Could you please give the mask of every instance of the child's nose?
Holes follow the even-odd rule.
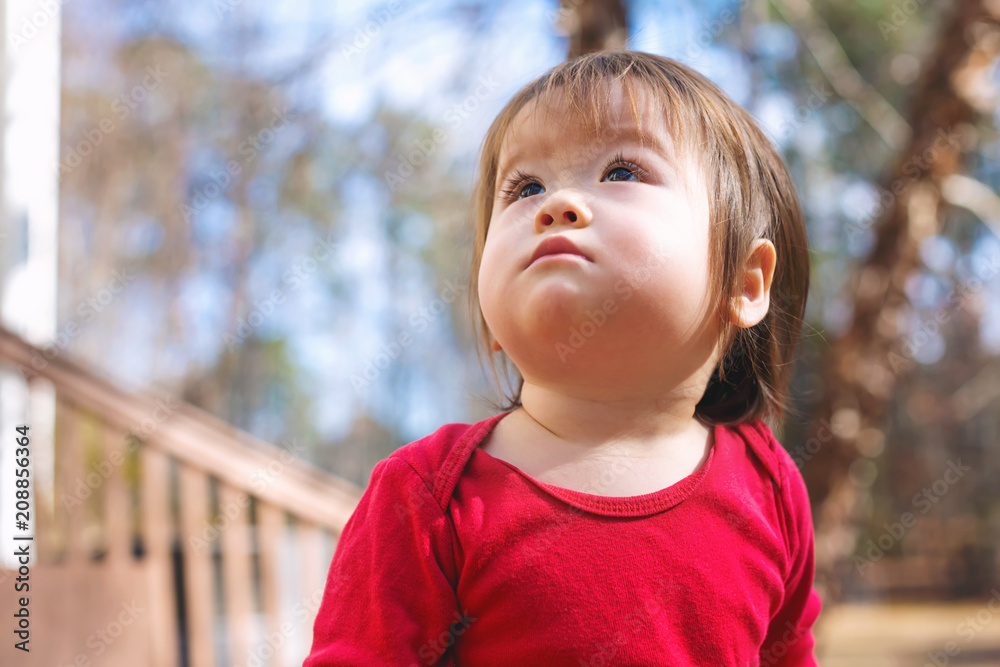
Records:
[[[590,223],[591,215],[585,201],[579,195],[560,192],[549,197],[536,213],[535,220],[535,228],[542,229],[551,225],[557,220],[565,224],[578,225],[585,225]]]

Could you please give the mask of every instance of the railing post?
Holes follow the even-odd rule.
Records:
[[[86,503],[92,492],[83,478],[82,439],[80,429],[80,414],[72,403],[60,401],[57,408],[58,427],[62,440],[57,446],[60,453],[57,466],[56,505],[62,507],[63,525],[65,533],[65,560],[72,563],[81,563],[90,558],[83,540],[83,528],[86,517]]]
[[[208,507],[208,477],[203,471],[182,465],[180,469],[180,484],[179,495],[181,526],[180,535],[183,560],[187,644],[190,667],[211,667],[214,663],[213,637],[214,623],[214,590],[212,572],[212,546]]]
[[[223,585],[225,593],[225,616],[230,644],[231,663],[235,666],[243,667],[249,664],[248,651],[253,609],[253,582],[250,558],[252,541],[247,517],[250,499],[249,495],[223,483],[220,489],[220,511],[229,521],[222,533],[222,555]]]
[[[104,499],[104,540],[108,560],[112,565],[121,564],[131,559],[132,545],[132,524],[130,519],[132,499],[125,478],[125,465],[127,452],[125,432],[104,420],[101,430],[101,455],[97,472],[103,479],[106,475]]]
[[[145,557],[149,579],[149,591],[151,627],[149,662],[150,667],[179,667],[179,638],[172,553],[174,533],[169,501],[170,497],[168,459],[163,453],[144,443],[140,446],[142,526],[144,534]]]
[[[284,512],[268,503],[257,501],[257,535],[263,607],[267,622],[267,636],[281,636],[281,624],[283,615],[281,607],[281,582],[282,565],[279,559],[279,547],[287,538],[285,527]],[[288,663],[283,658],[282,647],[275,647],[272,663],[275,667],[284,667]]]
[[[325,585],[325,576],[328,564],[325,560],[323,532],[317,525],[300,520],[297,524],[297,545],[301,564],[300,583],[301,604],[312,610],[318,609]],[[304,640],[304,658],[312,645],[312,622],[314,615],[310,614],[298,631]]]

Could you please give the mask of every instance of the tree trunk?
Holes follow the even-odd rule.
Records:
[[[625,48],[628,34],[627,30],[626,9],[623,0],[562,0],[558,18],[558,23],[569,35],[569,47],[567,59],[571,60],[587,53],[604,50]]]
[[[839,600],[858,537],[859,511],[867,497],[876,471],[874,460],[886,442],[886,419],[889,398],[913,364],[913,348],[920,340],[904,340],[900,324],[910,307],[904,289],[908,277],[920,266],[919,249],[924,238],[938,233],[943,215],[942,180],[961,170],[962,153],[975,138],[974,125],[982,105],[976,101],[975,79],[993,62],[998,48],[995,30],[998,19],[982,0],[960,0],[915,88],[908,119],[912,132],[908,145],[881,185],[882,199],[868,223],[877,222],[873,250],[858,266],[849,285],[854,293],[853,320],[846,333],[832,344],[826,360],[824,392],[816,418],[810,424],[800,457],[816,520],[816,584],[826,602]],[[863,227],[854,227],[849,233],[863,233]]]

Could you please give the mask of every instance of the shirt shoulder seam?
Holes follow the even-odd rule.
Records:
[[[790,457],[764,422],[758,420],[753,423],[753,427],[765,442],[770,461],[764,463],[775,489],[775,497],[786,558],[786,567],[783,576],[787,579],[791,572],[794,557],[791,541],[792,526],[789,524],[794,520],[791,502],[787,467]]]
[[[458,573],[455,555],[454,526],[451,518],[446,510],[439,504],[434,496],[433,490],[424,477],[405,457],[397,452],[394,452],[387,460],[395,459],[403,463],[415,475],[427,492],[428,496],[434,501],[434,505],[437,506],[440,516],[445,522],[445,528],[439,532],[444,534],[447,541],[447,545],[442,545],[445,549],[444,553],[439,555],[447,554],[451,559],[451,568],[456,578]],[[452,587],[456,589],[457,581],[452,581]],[[453,578],[446,572],[446,576],[450,579]]]
[[[781,479],[780,483],[779,496],[781,505],[782,529],[787,559],[787,571],[785,575],[786,579],[790,574],[793,567],[794,557],[791,541],[793,529],[790,523],[797,521],[792,505],[788,480],[787,460],[778,453],[776,457]]]
[[[444,515],[444,509],[434,496],[433,489],[433,484],[428,483],[428,481],[413,465],[408,459],[397,451],[390,455],[389,459],[397,460],[403,463],[419,480],[427,492],[435,501],[435,503]]]

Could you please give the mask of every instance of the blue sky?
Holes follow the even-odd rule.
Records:
[[[485,3],[486,27],[472,42],[468,22],[454,17],[466,6],[457,2],[348,2],[232,0],[233,10],[219,15],[213,3],[184,3],[183,11],[170,10],[172,28],[216,65],[247,69],[257,76],[283,73],[332,38],[331,46],[292,92],[304,107],[318,105],[331,122],[349,132],[369,119],[379,104],[446,131],[439,149],[460,164],[471,164],[490,121],[517,89],[564,58],[566,43],[551,27],[558,1]],[[413,440],[445,423],[465,419],[468,406],[467,371],[475,361],[460,354],[448,318],[440,317],[414,337],[394,378],[407,385],[407,408],[387,404],[387,392],[355,392],[350,379],[385,348],[400,327],[399,318],[439,298],[436,277],[415,262],[404,287],[391,280],[379,225],[349,223],[338,238],[337,275],[351,297],[345,305],[331,301],[326,275],[319,272],[288,296],[275,317],[260,325],[259,335],[285,334],[316,400],[315,424],[328,439],[342,438],[358,410],[379,414],[403,414],[403,436]],[[780,147],[791,141],[804,156],[821,156],[831,136],[821,114],[811,114],[790,134],[780,130],[797,110],[790,90],[770,88],[751,101],[750,70],[744,53],[706,43],[736,23],[723,20],[722,10],[737,3],[650,2],[631,2],[629,47],[673,57],[701,71],[759,119]],[[228,310],[228,292],[211,269],[193,272],[181,285],[180,299],[192,332],[187,350],[156,351],[139,342],[153,339],[142,318],[131,318],[127,356],[110,371],[129,386],[140,386],[187,363],[211,365],[222,344],[219,330],[233,331],[235,324],[220,321]],[[852,175],[808,171],[803,203],[812,216],[811,241],[818,249],[834,250],[839,243],[843,216],[866,209],[878,194],[873,185]],[[389,213],[383,184],[360,172],[330,186],[343,193],[343,220],[383,221]],[[276,233],[267,247],[281,262],[263,260],[253,267],[250,285],[254,298],[266,297],[291,262],[307,257],[314,238]],[[752,42],[769,58],[782,61],[794,57],[799,40],[785,25],[771,24],[758,27]],[[193,228],[202,243],[226,234],[234,214],[221,199],[211,204]],[[996,279],[982,291],[992,307],[982,320],[984,341],[1000,352]],[[918,274],[908,287],[917,305],[932,309],[941,298],[940,281]],[[950,241],[931,240],[924,251],[928,263],[943,267],[954,260]],[[161,299],[147,286],[132,290],[127,298],[129,312],[140,313]],[[833,298],[822,315],[833,333],[851,316],[844,300]],[[231,41],[235,22],[249,29],[263,27],[250,54]],[[131,234],[130,247],[157,246],[156,224]],[[412,228],[414,253],[426,242],[431,221],[415,219]],[[101,22],[102,30],[148,29],[125,16],[120,24]],[[923,349],[921,361],[931,362],[946,352],[931,344]],[[470,111],[456,124],[448,113],[463,102]],[[995,236],[980,243],[980,253],[998,252]],[[861,234],[852,250],[860,254],[872,237]],[[110,42],[94,32],[95,50]],[[66,9],[79,20],[89,20],[82,10]],[[845,273],[834,268],[829,280],[840,281]],[[466,266],[456,266],[452,276],[465,276]],[[215,270],[226,258],[214,257]],[[848,109],[846,121],[857,122]],[[282,150],[281,141],[268,150]]]

